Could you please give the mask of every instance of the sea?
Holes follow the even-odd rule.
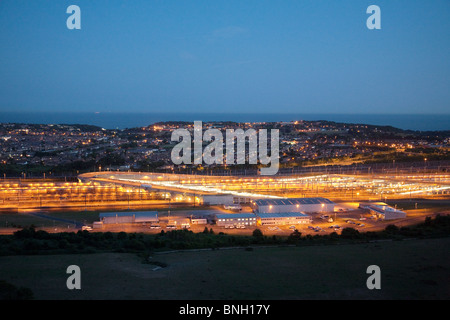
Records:
[[[443,131],[450,130],[450,114],[325,114],[303,113],[209,113],[131,113],[97,112],[8,112],[0,111],[0,123],[54,124],[82,124],[95,125],[107,129],[122,129],[147,126],[157,122],[170,121],[184,121],[188,122],[199,121],[223,121],[246,122],[284,122],[304,120],[309,121],[325,120],[343,123],[362,124],[381,126],[390,126],[405,130],[424,131]]]

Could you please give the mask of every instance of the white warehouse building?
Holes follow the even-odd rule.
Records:
[[[287,212],[289,213],[261,213],[257,214],[260,225],[287,225],[304,224],[308,224],[312,222],[312,217],[303,213]]]
[[[328,199],[319,197],[314,198],[297,198],[275,199],[260,199],[252,201],[251,203],[254,213],[283,213],[294,212],[298,213],[301,212],[306,213],[329,212],[334,212],[335,203]]]
[[[234,226],[232,227],[241,226],[255,226],[257,221],[256,215],[251,213],[240,213],[238,214],[217,214],[216,217],[216,224],[219,226],[225,227]]]
[[[100,213],[99,218],[100,216],[100,221],[104,224],[111,224],[134,223],[157,223],[159,222],[158,218],[158,214],[155,210],[155,212],[112,212]]]
[[[396,209],[391,207],[386,204],[363,204],[359,207],[369,210],[370,213],[380,219],[387,220],[391,220],[405,218],[406,216],[406,212],[399,210]]]
[[[207,194],[202,196],[202,198],[203,204],[208,205],[228,205],[249,203],[251,200],[251,198],[242,196],[239,196],[231,194]]]
[[[202,200],[203,198],[203,204],[208,205],[230,205],[234,204],[234,199],[233,195],[222,195],[212,194],[210,195],[203,195]]]

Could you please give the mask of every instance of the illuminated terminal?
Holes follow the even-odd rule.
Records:
[[[216,222],[217,226],[224,227],[242,227],[255,226],[257,221],[256,222],[257,218],[256,215],[251,213],[241,213],[239,214],[217,214],[216,217]]]
[[[299,212],[300,213],[292,212],[285,213],[257,213],[258,219],[258,223],[263,226],[266,225],[289,225],[304,224],[308,224],[312,222],[312,217],[306,214]]]
[[[308,213],[329,212],[333,212],[334,210],[335,203],[328,199],[318,197],[314,198],[299,198],[277,199],[258,199],[251,202],[254,213],[284,213],[301,212]]]
[[[406,212],[397,209],[390,206],[385,203],[361,203],[359,206],[360,208],[368,210],[373,216],[375,216],[380,219],[385,220],[392,220],[396,219],[405,218],[406,216]]]
[[[111,224],[134,223],[158,223],[158,214],[155,210],[155,212],[112,212],[100,213],[100,221],[104,224]]]

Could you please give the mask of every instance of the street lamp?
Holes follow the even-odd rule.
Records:
[[[169,202],[168,215],[168,219],[170,215],[171,203],[171,197],[169,197]]]

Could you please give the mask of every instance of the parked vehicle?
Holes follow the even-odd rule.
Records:
[[[237,211],[241,211],[242,210],[242,206],[238,204],[232,204],[230,205],[224,205],[224,209],[229,210]]]

